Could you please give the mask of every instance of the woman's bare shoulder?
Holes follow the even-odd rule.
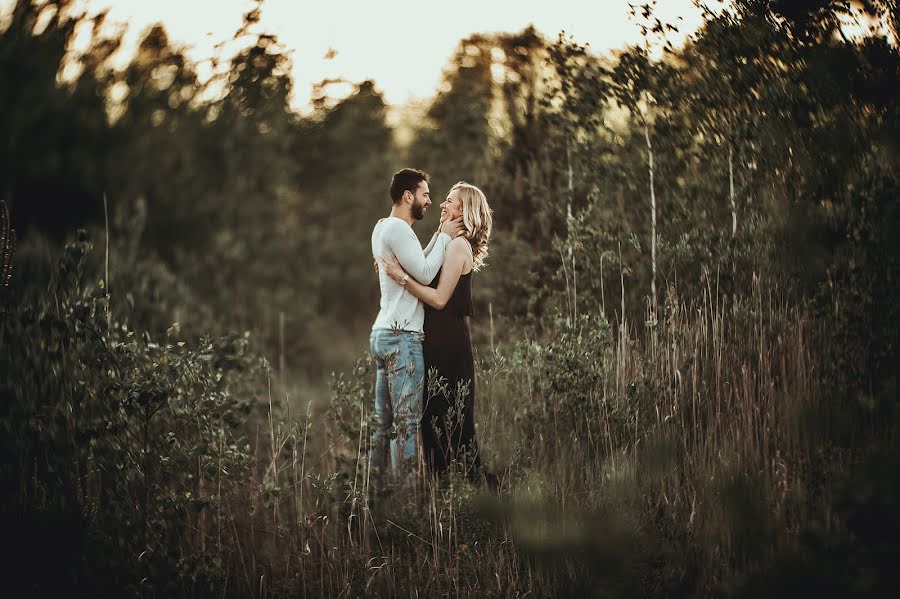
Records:
[[[455,238],[448,244],[447,251],[447,257],[452,257],[462,262],[462,274],[466,274],[471,270],[474,259],[472,249],[468,240],[463,235]]]
[[[451,241],[448,245],[448,251],[459,252],[471,256],[472,254],[472,250],[470,242],[463,236],[459,236],[451,240]]]

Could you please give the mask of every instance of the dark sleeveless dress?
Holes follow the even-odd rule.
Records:
[[[472,271],[461,276],[445,307],[439,311],[425,304],[424,329],[425,339],[423,344],[426,379],[423,401],[423,415],[421,426],[425,463],[434,474],[443,474],[454,462],[469,478],[473,479],[481,472],[481,463],[475,438],[474,413],[475,387],[474,364],[469,326],[466,317],[473,315],[472,286]],[[429,286],[436,289],[440,276],[439,272]]]

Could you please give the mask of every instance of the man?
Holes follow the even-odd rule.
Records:
[[[414,464],[416,456],[416,436],[422,413],[422,400],[425,377],[422,345],[424,312],[421,302],[404,288],[408,279],[403,279],[398,283],[384,272],[379,271],[380,309],[370,336],[371,351],[377,368],[375,394],[376,428],[371,437],[370,463],[377,470],[384,470],[387,450],[390,446],[392,469],[396,474],[403,463]],[[431,204],[428,175],[423,171],[406,168],[394,174],[389,188],[393,204],[390,215],[376,222],[371,238],[373,257],[394,255],[408,274],[428,286],[442,266],[447,245],[462,229],[461,219],[444,221],[424,251],[411,227],[414,222],[422,219]]]

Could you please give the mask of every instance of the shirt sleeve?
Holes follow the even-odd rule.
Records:
[[[440,230],[434,234],[426,247],[423,251],[425,258],[429,255],[436,244],[438,238],[440,233]]]
[[[450,236],[443,232],[437,235],[427,256],[425,254],[419,243],[418,238],[409,226],[394,226],[388,236],[388,245],[405,271],[413,278],[423,285],[429,285],[442,266],[446,247],[450,241]]]

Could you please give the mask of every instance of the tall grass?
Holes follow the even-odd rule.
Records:
[[[478,372],[478,430],[484,459],[503,481],[497,498],[460,480],[376,487],[367,468],[366,449],[371,413],[371,364],[362,359],[350,377],[335,377],[327,414],[287,415],[288,404],[270,398],[267,427],[257,442],[246,495],[226,508],[225,545],[235,548],[228,574],[242,594],[265,596],[289,589],[311,595],[520,596],[525,594],[554,595],[566,590],[659,593],[682,587],[711,592],[791,540],[811,506],[807,492],[810,444],[804,442],[804,416],[825,399],[815,370],[828,351],[820,326],[757,280],[747,298],[719,296],[712,281],[698,302],[683,302],[672,289],[656,326],[609,325],[601,316],[584,316],[572,325],[563,325],[555,338],[512,344],[480,358]]]
[[[846,453],[823,454],[821,414],[829,414],[827,382],[820,374],[831,353],[827,326],[763,281],[755,280],[746,295],[724,295],[710,276],[696,300],[682,299],[674,287],[647,323],[608,322],[601,313],[558,319],[543,336],[500,344],[477,359],[477,429],[483,461],[501,480],[497,495],[454,475],[436,484],[419,470],[414,481],[377,480],[368,469],[367,446],[372,421],[374,373],[369,358],[360,359],[351,373],[333,376],[327,401],[296,404],[265,363],[258,369],[243,337],[201,341],[153,340],[106,320],[106,292],[78,282],[84,248],[70,249],[44,304],[5,312],[2,330],[5,393],[15,407],[3,415],[9,429],[46,436],[14,447],[16,461],[3,469],[7,509],[39,520],[60,505],[84,525],[71,534],[85,547],[79,578],[136,594],[166,596],[609,596],[707,594],[731,590],[797,542],[800,531],[827,510],[828,488]],[[118,572],[113,578],[83,576],[102,565]]]

